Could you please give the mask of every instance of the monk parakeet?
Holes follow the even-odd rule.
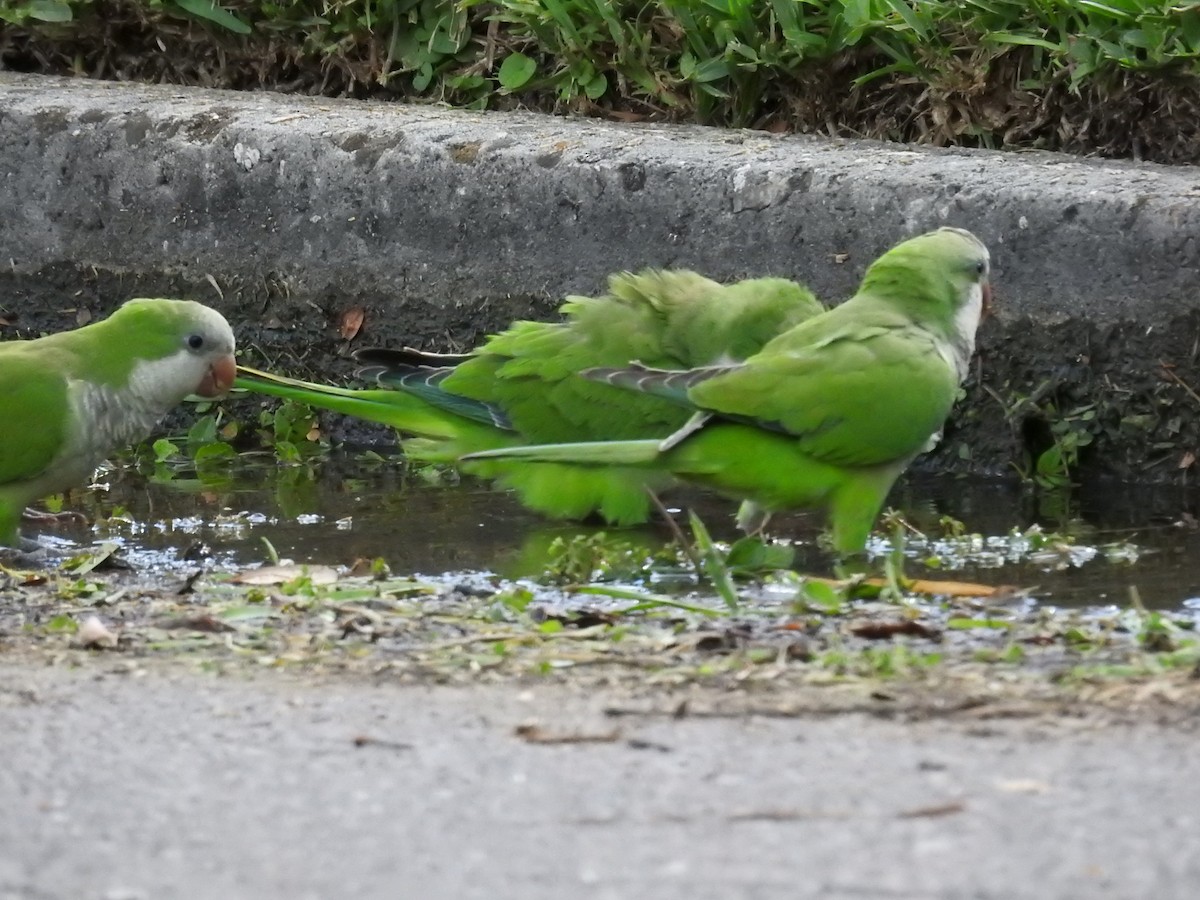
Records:
[[[614,439],[660,438],[681,426],[690,414],[684,407],[651,394],[639,394],[579,377],[581,369],[624,365],[636,360],[655,366],[680,369],[738,361],[760,350],[767,341],[823,309],[805,288],[784,279],[762,278],[724,285],[682,269],[611,276],[606,295],[568,298],[562,306],[563,321],[556,323],[520,321],[466,355],[448,356],[404,350],[363,350],[355,355],[366,367],[359,373],[381,385],[375,389],[345,389],[278,377],[242,366],[235,386],[390,425],[407,437],[401,444],[410,458],[451,463],[470,452],[536,443]],[[516,491],[526,506],[558,518],[582,518],[594,512],[617,524],[645,521],[650,511],[645,486],[663,486],[673,480],[665,470],[480,461],[462,466],[467,473],[494,479]]]
[[[0,408],[6,424],[0,439],[0,546],[16,546],[20,516],[25,505],[41,497],[83,483],[110,452],[145,438],[166,413],[191,394],[211,399],[226,394],[235,377],[234,336],[226,320],[214,310],[195,302],[163,299],[135,299],[127,302],[105,320],[78,329],[31,340],[14,340],[0,343]]]
[[[643,364],[583,372],[586,377],[672,402],[693,413],[686,424],[664,440],[616,441],[507,448],[474,454],[469,459],[503,458],[659,469],[748,501],[765,511],[797,507],[825,507],[831,519],[834,548],[843,555],[860,551],[894,481],[914,457],[936,443],[968,368],[981,315],[990,299],[988,250],[974,235],[960,228],[943,228],[900,243],[870,266],[857,293],[848,301],[781,334],[743,362],[672,371]]]

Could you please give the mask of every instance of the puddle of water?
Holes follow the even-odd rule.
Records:
[[[460,485],[433,484],[394,460],[370,461],[346,452],[307,467],[278,467],[273,460],[244,457],[222,470],[220,482],[202,484],[183,476],[169,483],[154,482],[127,468],[108,472],[105,491],[78,492],[69,499],[100,524],[61,532],[63,536],[86,546],[98,540],[119,540],[129,561],[151,568],[191,568],[202,544],[219,566],[238,567],[267,559],[266,539],[280,556],[300,562],[348,565],[358,558],[385,558],[395,573],[493,572],[509,577],[537,574],[550,541],[600,529],[550,522],[523,509],[512,496],[469,480]],[[1196,512],[1197,497],[1178,488],[1098,486],[1064,495],[1039,495],[1014,483],[922,478],[903,483],[891,499],[915,523],[934,534],[940,516],[952,516],[983,537],[962,555],[963,541],[925,546],[910,540],[909,552],[916,560],[934,552],[949,563],[941,572],[927,573],[912,565],[908,574],[1032,587],[1039,602],[1062,606],[1125,606],[1134,586],[1147,606],[1178,609],[1200,595],[1200,529],[1173,524]],[[791,514],[773,519],[770,534],[797,542],[797,570],[828,575],[830,558],[814,545],[821,521],[813,515]],[[672,496],[669,506],[690,505],[720,540],[736,539],[731,504],[708,495],[689,493]],[[1074,537],[1074,546],[1051,546],[1036,552],[1008,535],[1035,526]],[[655,549],[671,541],[665,525],[625,531],[622,536]]]

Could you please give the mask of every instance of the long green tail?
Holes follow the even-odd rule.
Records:
[[[423,437],[456,440],[480,428],[476,424],[448,414],[433,407],[418,397],[395,390],[379,389],[350,389],[307,382],[276,375],[239,365],[239,375],[233,388],[307,404],[311,406],[353,416],[393,427],[399,431]],[[491,446],[495,441],[487,441],[484,446]]]

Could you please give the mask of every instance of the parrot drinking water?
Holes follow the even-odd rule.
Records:
[[[379,386],[365,389],[340,388],[280,377],[243,366],[235,386],[390,425],[401,433],[403,449],[410,458],[454,464],[466,453],[538,443],[659,438],[683,425],[690,413],[674,401],[585,379],[578,373],[588,368],[625,365],[634,360],[673,370],[724,364],[746,359],[782,332],[824,310],[808,290],[791,281],[763,277],[724,285],[684,269],[612,275],[605,295],[566,298],[560,322],[519,321],[463,356],[430,354],[409,350],[362,350],[355,355],[364,366],[359,373]],[[515,490],[526,506],[556,518],[584,518],[594,513],[617,525],[645,521],[651,508],[646,488],[663,488],[673,480],[668,471],[641,467],[604,467],[494,460],[462,464],[463,470]]]
[[[170,410],[191,394],[212,399],[226,394],[236,375],[234,336],[227,321],[218,312],[196,302],[165,299],[130,299],[106,319],[84,327],[31,340],[11,340],[0,343],[0,410],[8,423],[0,437],[0,545],[16,548],[21,514],[27,503],[85,482],[97,465],[114,451],[144,439]]]

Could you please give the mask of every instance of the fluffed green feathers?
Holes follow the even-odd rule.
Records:
[[[233,376],[233,336],[224,318],[209,308],[185,300],[130,300],[106,320],[72,331],[32,340],[0,342],[0,416],[6,424],[0,439],[0,545],[13,545],[22,508],[39,497],[71,487],[84,479],[111,451],[142,437],[171,407],[198,390],[212,397],[228,389]]]
[[[679,405],[579,377],[583,369],[640,362],[662,368],[687,368],[744,359],[780,333],[822,310],[808,290],[784,279],[762,278],[725,286],[689,271],[649,271],[612,276],[607,295],[569,298],[562,304],[562,323],[518,322],[464,357],[448,359],[454,366],[440,366],[438,357],[405,351],[363,351],[364,372],[385,389],[340,389],[267,375],[244,368],[236,386],[391,425],[407,437],[402,446],[411,457],[453,463],[465,454],[532,443],[660,437],[681,426],[690,413]],[[641,521],[649,514],[645,486],[661,486],[671,480],[667,471],[602,469],[481,460],[462,467],[471,474],[494,479],[518,492],[525,505],[556,517],[581,518],[596,511],[614,524]]]
[[[782,333],[742,363],[674,372],[641,367],[589,370],[588,377],[677,404],[695,414],[685,427],[666,439],[515,448],[482,455],[486,457],[658,468],[770,509],[823,506],[829,510],[836,548],[844,554],[861,550],[890,487],[912,458],[936,441],[966,372],[981,311],[989,294],[987,249],[970,232],[942,229],[899,244],[869,268],[858,293],[844,304]]]

